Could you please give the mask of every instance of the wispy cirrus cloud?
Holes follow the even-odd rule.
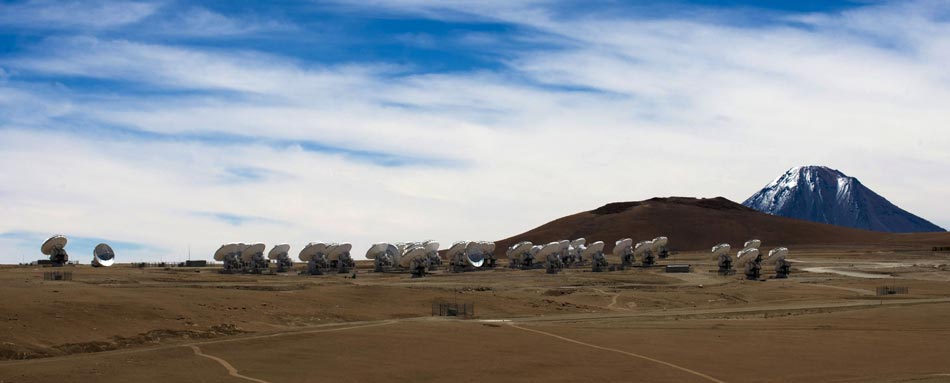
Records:
[[[306,242],[318,239],[354,242],[358,250],[374,242],[433,238],[443,241],[501,238],[563,215],[615,201],[670,195],[723,196],[740,201],[788,167],[816,163],[844,169],[901,206],[950,227],[950,209],[935,203],[950,191],[948,167],[950,78],[945,65],[950,41],[945,3],[905,2],[809,13],[770,10],[766,19],[754,18],[755,12],[684,5],[676,12],[617,7],[578,9],[560,2],[376,2],[323,5],[311,19],[287,19],[294,29],[233,29],[215,16],[196,12],[196,26],[221,24],[222,30],[157,38],[145,34],[121,36],[93,31],[78,37],[52,34],[0,54],[5,81],[0,84],[0,190],[7,203],[0,207],[0,231],[57,232],[184,249],[189,242],[197,254],[210,254],[223,241]],[[292,47],[195,37],[221,35],[275,38],[309,43]],[[153,28],[171,15],[196,9],[172,4],[142,22]],[[340,30],[321,28],[318,33],[343,35],[309,44],[314,23],[336,21]],[[366,49],[367,56],[323,57],[322,53]],[[205,9],[233,21],[246,19],[244,13]],[[382,36],[383,45],[347,45]],[[384,26],[365,27],[382,17]],[[873,28],[879,20],[893,28]]]
[[[134,36],[146,38],[166,37],[189,38],[230,38],[289,32],[299,30],[298,26],[286,19],[281,20],[250,14],[226,15],[206,7],[171,1],[63,1],[30,0],[0,4],[0,30],[21,30],[92,33],[121,36]]]
[[[201,7],[191,7],[185,9],[177,10],[170,12],[155,23],[155,27],[150,33],[155,34],[175,35],[185,37],[203,37],[207,38],[220,37],[230,37],[253,36],[260,34],[271,34],[298,31],[299,27],[288,20],[263,19],[251,15],[229,16]]]
[[[0,4],[0,28],[23,28],[47,30],[80,29],[98,30],[119,27],[138,22],[155,13],[161,5],[160,3],[131,1],[66,1],[30,0],[29,1]]]

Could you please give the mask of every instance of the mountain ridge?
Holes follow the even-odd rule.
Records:
[[[898,207],[860,182],[857,178],[848,176],[839,170],[823,166],[814,165],[791,168],[744,201],[743,205],[761,212],[773,215],[872,231],[897,233],[912,232],[944,232],[944,229],[924,219]]]
[[[588,242],[605,241],[605,251],[609,254],[617,240],[630,237],[636,241],[646,240],[661,236],[669,236],[671,251],[709,251],[711,247],[724,242],[738,247],[748,239],[757,238],[763,240],[763,248],[783,246],[860,247],[885,246],[895,248],[910,248],[929,249],[933,246],[950,245],[950,233],[925,233],[903,234],[881,233],[765,214],[722,197],[708,198],[671,197],[650,199],[642,201],[609,203],[594,209],[561,217],[520,234],[496,241],[496,255],[503,258],[509,246],[525,240],[540,244],[567,239],[586,238]]]

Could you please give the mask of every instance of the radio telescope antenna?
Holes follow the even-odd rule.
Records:
[[[220,272],[229,274],[243,271],[243,263],[240,257],[245,245],[237,243],[229,243],[221,246],[214,254],[214,260],[218,262],[223,262],[225,268]]]
[[[450,271],[455,272],[462,272],[465,266],[464,254],[471,242],[466,241],[456,241],[446,252],[446,256],[450,267]]]
[[[254,243],[246,246],[241,253],[241,260],[245,266],[245,271],[254,274],[260,274],[269,268],[269,261],[265,258],[264,253],[266,246],[264,243]]]
[[[350,251],[353,246],[349,243],[344,243],[340,244],[331,244],[328,248],[327,258],[330,264],[330,268],[336,268],[338,273],[349,273],[350,268],[355,266],[355,262],[350,255]]]
[[[496,264],[496,258],[494,255],[495,245],[493,242],[483,241],[476,241],[474,242],[469,242],[467,248],[466,246],[465,255],[471,260],[462,263],[475,268],[493,268]],[[475,266],[476,263],[480,265]]]
[[[410,270],[412,274],[412,278],[418,278],[424,276],[428,267],[429,262],[429,258],[424,247],[415,246],[408,250],[400,259],[400,266]]]
[[[566,266],[578,265],[582,264],[584,260],[582,256],[583,252],[585,248],[586,240],[585,238],[579,238],[569,242],[569,244],[566,257],[564,257],[564,262]]]
[[[625,238],[615,242],[615,246],[613,249],[613,254],[619,258],[621,264],[620,269],[624,270],[629,267],[632,267],[635,259],[633,248],[633,241],[629,238]]]
[[[507,251],[507,255],[509,259],[509,268],[532,269],[533,255],[531,251],[534,246],[531,241],[522,241],[510,247]]]
[[[592,272],[602,272],[608,270],[609,266],[608,262],[603,252],[605,244],[601,241],[597,241],[583,249],[581,255],[582,259],[590,261],[592,266]]]
[[[730,275],[736,273],[733,269],[733,261],[730,254],[731,250],[731,246],[727,243],[723,243],[713,247],[712,250],[713,256],[716,258],[719,269],[718,270],[719,275]]]
[[[230,260],[233,266],[231,270],[234,272],[247,272],[247,265],[243,261],[242,257],[243,251],[249,246],[244,243],[237,243],[235,249],[235,253],[234,253],[226,259]]]
[[[235,245],[233,244],[224,244],[214,253],[213,257],[214,261],[221,262],[223,262],[227,254],[231,253],[232,252],[229,247]]]
[[[650,241],[642,241],[637,243],[634,248],[634,256],[640,256],[642,261],[641,262],[644,267],[652,267],[655,263],[656,259],[652,251],[653,244],[652,240]]]
[[[776,274],[775,278],[780,279],[788,278],[791,268],[791,263],[786,259],[789,252],[787,248],[783,247],[779,247],[770,251],[767,258],[767,262],[775,264],[775,270]]]
[[[558,241],[560,248],[558,255],[561,261],[562,267],[569,267],[572,263],[572,259],[570,259],[570,248],[571,240],[561,240]]]
[[[386,253],[392,260],[392,267],[398,266],[402,253],[399,249],[395,244],[388,244],[386,249]]]
[[[104,243],[100,243],[95,247],[93,252],[94,257],[92,261],[92,267],[107,267],[112,266],[115,260],[115,254],[112,248],[108,245]]]
[[[557,274],[564,266],[561,260],[561,254],[564,248],[562,242],[550,242],[541,248],[537,256],[540,259],[544,259],[545,263],[544,263],[547,274]]]
[[[493,268],[496,264],[496,258],[494,254],[495,246],[494,242],[480,241],[460,241],[455,243],[446,253],[448,259],[453,272],[472,271],[479,268]]]
[[[575,266],[580,266],[584,261],[583,257],[585,245],[588,241],[583,238],[579,238],[572,241],[560,241],[563,247],[564,242],[567,242],[567,247],[561,255],[561,259],[566,267]]]
[[[483,266],[485,262],[484,248],[481,242],[470,242],[463,253],[463,260],[470,270],[474,270]]]
[[[324,270],[328,268],[329,264],[327,258],[327,244],[322,242],[309,242],[300,252],[298,256],[300,260],[307,263],[307,273],[311,275],[322,275]]]
[[[669,252],[667,248],[668,242],[668,238],[664,236],[660,236],[652,240],[653,245],[652,252],[661,259],[665,259],[669,257]]]
[[[278,244],[272,248],[268,254],[268,259],[276,261],[277,268],[277,272],[284,273],[290,271],[293,267],[293,260],[289,257],[290,245],[288,244]]]
[[[403,257],[416,247],[420,247],[420,243],[416,242],[407,242],[403,243],[401,242],[395,244],[395,245],[399,251],[399,255],[398,258],[400,259]],[[403,266],[398,266],[402,269],[406,269]],[[397,261],[397,264],[401,264],[401,261]]]
[[[757,239],[753,239],[744,243],[743,247],[744,249],[749,248],[759,248],[761,245],[761,241]]]
[[[397,257],[398,249],[393,244],[382,242],[384,243],[374,243],[367,251],[366,258],[374,261],[374,272],[383,272],[394,267],[397,263]]]
[[[532,268],[539,268],[543,267],[543,261],[542,263],[543,258],[539,258],[538,254],[539,254],[544,245],[533,245],[529,251],[531,261],[530,266]]]
[[[439,254],[440,243],[433,240],[428,240],[422,243],[422,247],[424,248],[429,259],[428,263],[428,267],[430,271],[438,268],[442,263],[442,259]]]
[[[746,278],[750,280],[758,280],[760,276],[761,264],[761,254],[758,248],[745,248],[738,253],[737,258],[737,263],[744,267]]]
[[[68,263],[69,258],[65,248],[68,241],[66,237],[61,235],[54,235],[45,241],[41,246],[41,252],[45,255],[49,256],[49,260],[51,261],[53,267],[60,267]]]

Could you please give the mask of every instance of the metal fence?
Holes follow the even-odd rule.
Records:
[[[51,271],[49,272],[43,272],[43,279],[47,281],[72,281],[72,272],[66,271]]]
[[[876,295],[879,296],[891,295],[902,294],[909,294],[909,288],[900,286],[881,286],[876,288]]]
[[[475,307],[473,303],[433,303],[431,316],[454,316],[471,318],[475,316]]]
[[[934,252],[950,252],[950,246],[937,246],[933,247],[933,249]]]

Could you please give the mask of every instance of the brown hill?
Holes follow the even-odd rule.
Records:
[[[887,234],[775,216],[762,213],[721,197],[706,199],[672,197],[651,199],[643,201],[611,203],[596,209],[560,218],[524,233],[497,242],[496,253],[503,257],[507,248],[515,243],[526,240],[538,244],[565,239],[586,238],[588,242],[605,241],[607,253],[611,251],[616,240],[628,237],[638,241],[651,239],[661,235],[669,237],[671,250],[682,251],[708,250],[716,244],[725,242],[737,246],[752,238],[762,239],[764,248],[783,246],[843,246],[868,247],[885,246],[929,249],[933,246],[950,246],[950,233]]]

